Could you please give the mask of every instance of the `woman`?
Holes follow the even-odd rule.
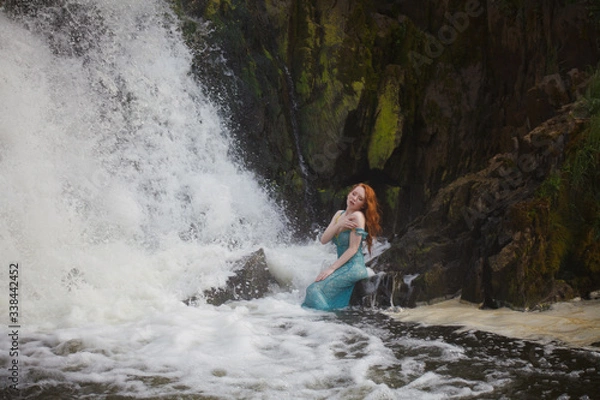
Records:
[[[375,193],[370,186],[361,183],[354,186],[348,195],[346,202],[346,210],[339,210],[333,217],[321,238],[321,243],[325,244],[331,241],[336,245],[338,258],[331,266],[320,273],[314,282],[307,288],[305,300],[303,306],[327,311],[348,306],[355,283],[368,277],[361,245],[365,240],[370,253],[374,238],[380,231],[378,205]]]

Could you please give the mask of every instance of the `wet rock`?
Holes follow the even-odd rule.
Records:
[[[264,297],[273,287],[279,285],[269,271],[264,251],[262,248],[237,262],[235,269],[235,274],[228,279],[224,287],[217,288],[213,288],[204,292],[204,296],[206,303],[217,306],[233,300],[250,300]],[[194,305],[200,300],[195,296],[183,301],[188,305]]]
[[[382,272],[362,280],[356,283],[351,297],[350,304],[352,306],[356,306],[374,308],[384,308],[389,306],[393,291],[393,286],[389,284],[389,277],[391,276]]]
[[[412,307],[416,306],[416,292],[411,282],[419,275],[406,275],[396,272],[379,272],[371,277],[358,282],[355,286],[350,302],[350,306],[357,306],[369,308]]]
[[[558,233],[568,238],[569,231],[558,231],[557,217],[551,213],[550,205],[560,188],[545,179],[562,166],[566,144],[569,138],[577,135],[581,128],[569,115],[571,107],[566,107],[555,117],[545,122],[522,137],[512,151],[492,157],[487,167],[478,172],[464,176],[450,183],[434,196],[424,215],[411,223],[405,233],[394,239],[389,250],[379,257],[379,270],[386,273],[419,274],[413,283],[414,297],[417,304],[430,303],[460,294],[463,300],[480,304],[486,308],[506,306],[522,310],[538,308],[545,304],[569,299],[579,294],[569,282],[565,283],[559,277],[557,255],[563,244],[556,238]]]
[[[60,356],[66,356],[80,352],[84,349],[84,342],[80,339],[72,339],[67,341],[60,344],[52,349],[53,353]]]

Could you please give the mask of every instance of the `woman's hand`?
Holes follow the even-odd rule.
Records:
[[[329,267],[321,272],[317,277],[315,280],[315,282],[321,281],[325,279],[332,274],[335,270],[335,268]]]
[[[325,244],[332,240],[334,236],[345,230],[352,230],[356,228],[364,228],[364,218],[363,214],[359,211],[354,212],[350,214],[347,214],[340,210],[333,217],[330,223],[321,237],[320,240],[322,244]]]
[[[357,217],[354,213],[352,214],[347,214],[343,215],[339,218],[338,223],[339,231],[346,230],[346,229],[351,230],[356,228],[359,226]]]

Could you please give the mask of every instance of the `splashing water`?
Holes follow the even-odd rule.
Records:
[[[443,332],[438,334],[405,326],[399,335],[380,314],[344,312],[336,314],[314,312],[300,308],[304,291],[324,261],[336,258],[332,248],[311,243],[292,245],[283,213],[252,175],[229,157],[231,143],[225,123],[190,73],[191,55],[178,34],[177,22],[166,2],[126,0],[72,0],[40,8],[33,15],[10,19],[0,11],[0,262],[5,266],[0,279],[6,289],[9,263],[19,263],[19,322],[18,355],[11,355],[11,336],[0,335],[1,395],[11,396],[7,371],[14,359],[19,361],[19,388],[22,398],[156,398],[299,399],[472,398],[490,393],[490,399],[517,392],[510,386],[520,379],[518,373],[507,372],[508,365],[520,370],[527,362],[508,362],[495,369],[501,356],[472,355],[472,341],[466,346]],[[181,300],[225,282],[236,259],[264,247],[270,269],[292,288],[256,301],[186,307]],[[588,356],[569,353],[565,357],[577,360],[577,388],[585,395],[596,383]],[[530,371],[556,384],[543,386],[536,393],[561,394],[561,385],[571,379],[537,364]],[[0,309],[9,310],[8,292],[0,294]],[[468,372],[470,356],[478,357],[478,367]],[[6,311],[0,318],[5,328],[11,324]]]
[[[146,307],[160,307],[167,292],[173,297],[216,284],[226,270],[228,260],[262,242],[273,243],[286,235],[284,218],[252,176],[228,159],[229,140],[223,122],[189,73],[191,58],[176,32],[175,20],[163,17],[168,10],[161,4],[116,1],[72,3],[59,11],[51,8],[35,20],[25,21],[30,30],[3,17],[1,52],[2,85],[0,179],[5,195],[0,199],[2,252],[5,259],[21,263],[23,271],[23,296],[28,299],[22,322],[32,324],[48,320],[68,325],[100,318],[130,319],[132,312],[143,313]],[[203,276],[185,285],[180,276]],[[63,290],[66,282],[71,290],[68,294]]]

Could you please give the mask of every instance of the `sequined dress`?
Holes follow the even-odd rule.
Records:
[[[367,235],[367,231],[357,228],[353,231],[361,236],[361,243],[359,249],[353,257],[340,267],[324,280],[312,283],[306,290],[306,296],[302,306],[327,311],[343,308],[348,306],[355,283],[368,277],[368,273],[365,264],[364,257],[362,251],[362,244]],[[340,233],[331,240],[336,245],[338,258],[349,248],[351,230],[347,230]]]

